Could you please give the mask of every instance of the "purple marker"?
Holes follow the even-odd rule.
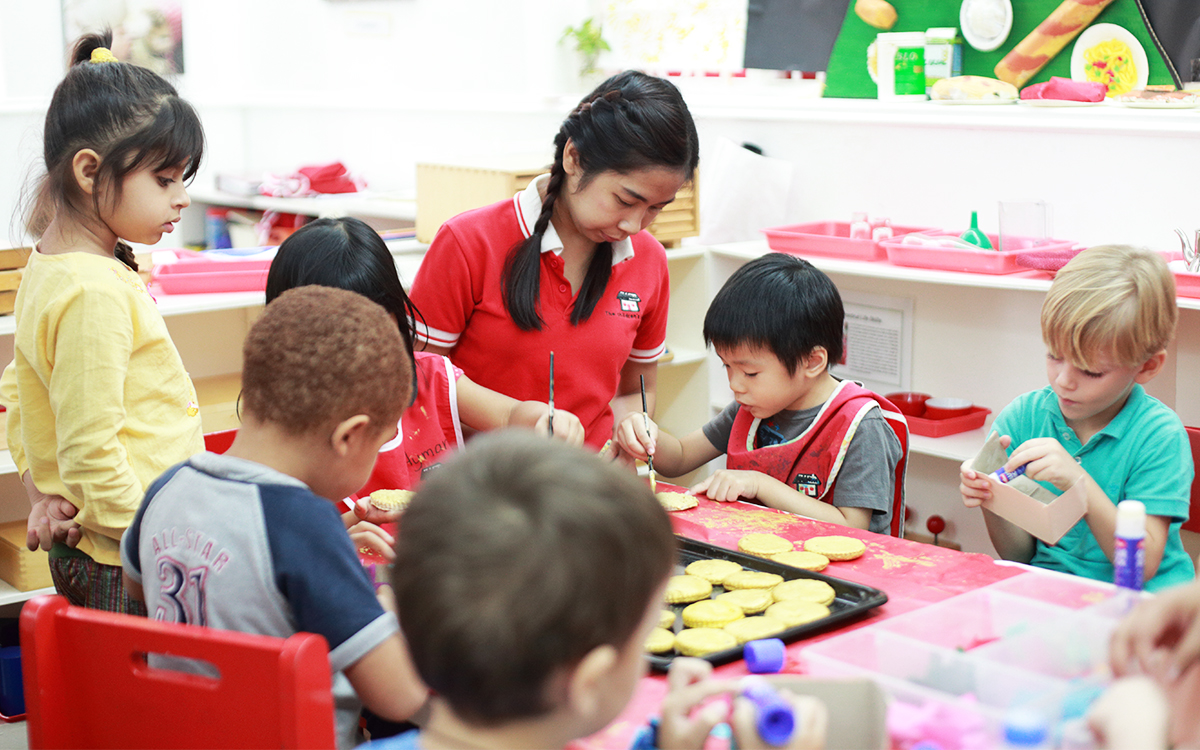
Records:
[[[784,746],[790,739],[795,729],[795,716],[792,708],[769,683],[761,678],[749,677],[741,681],[741,694],[752,702],[755,708],[757,730],[762,740],[772,746]]]
[[[1010,472],[1006,470],[1002,467],[993,472],[991,476],[1001,483],[1007,483],[1020,476],[1026,473],[1027,464],[1016,467]]]

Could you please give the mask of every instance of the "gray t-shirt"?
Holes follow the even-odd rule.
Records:
[[[898,439],[879,409],[871,409],[860,421],[831,491],[830,502],[837,507],[855,507],[871,509],[872,514],[869,531],[889,534],[895,494],[895,469],[902,456],[902,449]],[[823,405],[807,409],[780,411],[770,419],[785,441],[798,437],[812,424]],[[733,423],[741,405],[732,402],[702,428],[705,436],[714,447],[723,453],[727,451]]]

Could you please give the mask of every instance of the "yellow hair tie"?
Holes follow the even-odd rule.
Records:
[[[119,62],[118,58],[116,58],[108,48],[98,47],[91,52],[90,62],[95,63],[108,63]]]

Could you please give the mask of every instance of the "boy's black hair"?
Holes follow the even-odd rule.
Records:
[[[73,47],[69,70],[54,92],[45,120],[43,150],[46,173],[34,194],[26,225],[32,235],[40,235],[58,211],[80,213],[87,198],[75,183],[72,164],[75,154],[90,147],[102,158],[95,184],[110,189],[94,191],[90,201],[98,215],[102,197],[115,205],[120,199],[125,177],[142,168],[162,170],[184,165],[183,180],[191,180],[199,167],[204,149],[204,135],[198,114],[191,105],[179,97],[173,86],[151,70],[126,62],[90,62],[93,50],[112,45],[112,31],[82,36]],[[115,256],[136,271],[132,250],[123,242],[118,243]]]
[[[529,236],[509,252],[502,279],[506,307],[515,324],[523,330],[541,330],[543,323],[538,310],[541,244],[559,195],[566,185],[563,157],[568,139],[575,145],[583,173],[580,190],[599,174],[609,171],[625,174],[641,169],[658,167],[676,169],[690,181],[699,161],[699,141],[694,121],[678,89],[667,80],[636,71],[626,71],[608,78],[581,101],[563,122],[554,140],[555,155],[541,212]],[[612,243],[597,245],[570,317],[573,326],[589,318],[606,287],[612,268]]]
[[[675,541],[669,519],[644,480],[599,458],[596,454],[547,439],[527,430],[509,429],[479,436],[420,487],[406,511],[398,533],[393,579],[400,622],[420,678],[449,704],[459,718],[482,727],[545,715],[561,703],[553,691],[554,679],[600,645],[627,648],[674,566]]]
[[[730,349],[742,346],[764,348],[772,352],[788,370],[793,376],[803,360],[818,346],[826,349],[829,365],[840,363],[844,352],[843,338],[844,310],[840,294],[828,276],[805,260],[785,253],[771,252],[744,265],[729,278],[714,298],[705,316],[703,335],[707,346]]]

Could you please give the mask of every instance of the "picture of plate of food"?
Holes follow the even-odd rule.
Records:
[[[1114,24],[1101,23],[1092,25],[1080,34],[1073,48],[1070,63],[1071,79],[1078,81],[1100,82],[1107,86],[1107,96],[1111,98],[1126,94],[1136,89],[1143,89],[1148,82],[1149,64],[1145,50],[1135,36],[1125,28]]]

